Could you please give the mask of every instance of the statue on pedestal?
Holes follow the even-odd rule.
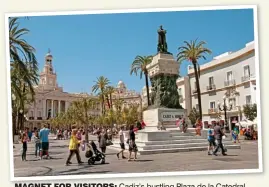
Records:
[[[158,42],[157,49],[158,53],[163,53],[172,54],[168,52],[168,48],[166,40],[166,33],[167,31],[163,29],[162,25],[161,25],[157,32],[158,32]]]

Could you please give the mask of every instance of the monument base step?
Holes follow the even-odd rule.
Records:
[[[206,152],[208,148],[208,146],[202,146],[198,147],[194,147],[178,148],[162,149],[144,150],[140,150],[142,149],[138,147],[138,155],[148,155],[155,154],[172,153],[188,152],[197,151],[204,151]],[[239,145],[225,145],[228,151],[227,153],[229,153],[229,149],[241,149],[241,146]],[[115,145],[115,144],[111,146],[108,147],[119,151],[121,150],[119,145]],[[126,147],[126,151],[128,151],[128,147]]]

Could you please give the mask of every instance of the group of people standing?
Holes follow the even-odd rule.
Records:
[[[122,159],[126,159],[126,157],[124,155],[125,148],[125,144],[126,142],[127,143],[129,148],[128,161],[131,161],[132,159],[132,153],[134,153],[134,157],[133,160],[136,161],[137,159],[137,155],[138,149],[135,141],[136,137],[135,133],[136,131],[134,126],[132,125],[131,124],[129,131],[127,135],[127,140],[125,143],[125,136],[124,135],[123,128],[122,126],[119,132],[119,136],[121,151],[116,154],[116,155],[119,160],[121,154],[122,158]]]
[[[36,127],[33,131],[29,131],[28,127],[21,135],[22,151],[22,161],[27,161],[26,157],[27,153],[27,151],[28,145],[27,147],[28,142],[31,142],[32,138],[32,134],[33,136],[34,134],[33,139],[35,146],[35,156],[38,157],[43,158],[43,156],[46,156],[46,158],[49,158],[49,139],[48,137],[50,132],[46,124],[45,124],[41,130],[36,129]]]

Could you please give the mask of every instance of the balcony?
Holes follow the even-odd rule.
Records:
[[[34,120],[34,117],[29,117],[29,120]]]
[[[42,120],[42,117],[37,117],[37,120]]]
[[[212,85],[207,86],[207,91],[211,91],[216,89],[216,88],[215,84],[210,84]]]
[[[233,80],[228,80],[224,81],[224,85],[225,87],[234,86],[235,84],[235,79],[231,79]]]
[[[247,76],[243,76],[241,79],[242,82],[246,82],[250,80],[250,76],[248,74]]]
[[[208,110],[208,114],[212,114],[218,112],[218,109],[216,108],[211,108],[209,109]]]

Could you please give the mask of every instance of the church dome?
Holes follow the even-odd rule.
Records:
[[[126,88],[126,87],[123,81],[119,81],[117,87],[120,88]]]

